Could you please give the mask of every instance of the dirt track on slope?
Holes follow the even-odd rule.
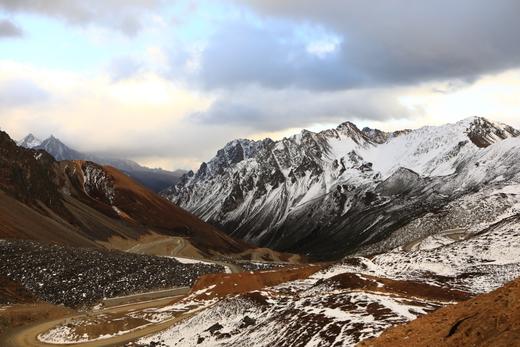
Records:
[[[216,274],[204,275],[199,278],[192,288],[193,292],[212,286],[210,290],[204,292],[204,298],[223,297],[230,294],[238,294],[261,289],[268,286],[274,286],[286,282],[306,278],[323,268],[317,265],[312,265],[298,268],[277,270],[256,272],[242,272],[230,274]]]
[[[84,318],[90,317],[94,314],[119,313],[129,312],[135,310],[166,305],[182,296],[169,297],[112,307],[104,310],[77,315],[70,315],[66,317],[38,323],[11,330],[6,335],[0,336],[0,345],[4,347],[41,347],[58,346],[55,344],[50,344],[39,341],[38,336],[43,333],[71,319]],[[70,345],[81,347],[120,346],[144,336],[158,332],[167,328],[178,321],[188,317],[188,315],[181,315],[156,324],[152,324],[125,334],[111,338],[95,341],[83,343],[71,343]]]

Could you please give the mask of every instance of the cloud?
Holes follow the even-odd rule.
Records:
[[[372,2],[362,1],[328,0],[318,2],[311,0],[244,0],[235,3],[248,5],[255,15],[255,20],[250,20],[251,14],[220,26],[201,54],[198,80],[205,88],[212,89],[239,88],[245,85],[252,84],[279,89],[290,87],[317,90],[337,90],[351,88],[408,85],[431,81],[454,79],[474,81],[483,74],[503,71],[520,65],[520,46],[516,43],[520,25],[517,16],[520,11],[520,2],[513,0],[459,0],[420,1],[394,0]],[[298,34],[309,25],[315,31],[322,31],[339,40],[313,43],[308,30],[302,35]],[[323,55],[311,54],[318,49]]]
[[[298,89],[285,89],[280,91],[255,87],[247,88],[220,94],[216,101],[207,110],[187,116],[191,121],[201,124],[235,125],[249,128],[259,132],[279,131],[284,129],[310,126],[317,123],[338,123],[348,120],[380,121],[418,117],[422,114],[420,108],[408,108],[399,103],[398,97],[404,90],[365,89],[323,92],[315,92]]]
[[[135,35],[142,27],[147,14],[161,5],[162,0],[112,0],[94,1],[72,0],[54,0],[50,1],[34,0],[2,0],[0,3],[0,9],[10,13],[28,13],[42,15],[60,19],[65,21],[69,24],[83,26],[91,24],[95,24],[116,29],[130,36]]]
[[[175,52],[172,61],[172,67],[196,66],[190,75],[191,81],[206,90],[239,88],[252,84],[270,88],[281,89],[291,87],[311,89],[331,90],[363,85],[363,77],[355,69],[347,67],[340,54],[341,44],[337,37],[322,33],[319,39],[301,38],[293,24],[280,21],[267,21],[261,26],[244,19],[223,23],[209,39],[206,45],[200,49],[180,51]]]
[[[33,106],[33,105],[47,101],[50,97],[49,93],[34,82],[28,79],[9,79],[11,80],[0,81],[0,110],[4,110],[8,108],[23,107]]]
[[[118,81],[129,78],[136,75],[140,72],[142,72],[144,67],[143,62],[135,57],[127,56],[123,56],[114,59],[109,63],[106,69],[112,80],[117,82]]]
[[[10,21],[5,19],[1,20],[0,21],[0,38],[18,38],[23,36],[23,30],[17,26],[17,25]]]
[[[279,90],[254,86],[208,94],[188,89],[157,74],[147,72],[114,82],[107,74],[83,74],[40,68],[25,64],[0,61],[0,126],[17,139],[31,132],[42,138],[54,134],[76,149],[119,157],[133,158],[151,165],[155,163],[171,168],[195,168],[203,161],[207,161],[226,143],[236,138],[260,138],[271,135],[277,138],[295,133],[304,127],[316,130],[332,127],[348,119],[361,126],[375,126],[390,130],[450,122],[474,115],[481,115],[519,127],[520,113],[520,70],[514,70],[498,75],[489,75],[468,86],[459,88],[448,94],[435,92],[438,88],[444,88],[444,84],[426,84],[420,87],[390,88],[377,88],[320,92],[291,88]]]

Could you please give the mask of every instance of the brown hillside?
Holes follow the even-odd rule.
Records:
[[[433,347],[485,346],[508,347],[520,345],[520,278],[490,293],[478,296],[470,300],[440,309],[430,314],[421,317],[409,323],[392,328],[386,331],[378,338],[363,341],[357,346],[366,347],[414,346]]]
[[[115,237],[124,240],[138,240],[145,235],[152,233],[184,237],[204,253],[238,253],[252,248],[244,243],[235,241],[215,228],[143,187],[121,172],[111,167],[104,167],[91,162],[77,161],[66,161],[58,162],[45,152],[18,147],[5,132],[0,132],[0,238],[28,239],[59,243],[76,246],[99,247],[99,241],[106,241]]]

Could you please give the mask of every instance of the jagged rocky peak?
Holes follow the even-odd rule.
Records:
[[[17,143],[17,145],[26,148],[33,148],[38,146],[41,145],[42,141],[31,133],[30,133]]]
[[[213,173],[219,173],[225,168],[249,158],[254,157],[265,141],[273,141],[269,139],[262,141],[255,141],[247,139],[237,139],[228,143],[221,149],[217,151],[216,156],[207,164],[207,168],[201,165],[201,169],[205,171],[208,169]]]
[[[379,144],[381,144],[387,141],[390,136],[390,134],[386,132],[382,131],[378,129],[374,129],[367,127],[363,127],[362,132],[373,142]]]
[[[353,123],[349,121],[346,121],[337,126],[335,130],[341,137],[345,137],[350,138],[355,142],[360,144],[365,142],[370,141],[370,138]],[[325,133],[329,133],[326,130]]]
[[[520,135],[520,131],[519,131],[508,125],[496,122],[493,122],[483,117],[472,117],[467,120],[469,123],[467,130],[467,134],[470,140],[477,146],[481,148],[485,148],[498,141],[513,137],[517,137]]]
[[[504,156],[503,146],[518,146],[516,141],[500,141],[506,137],[518,136],[518,130],[477,117],[439,126],[426,126],[418,129],[389,132],[367,128],[361,130],[351,122],[345,122],[334,128],[316,133],[307,130],[275,142],[271,140],[258,141],[238,140],[230,142],[207,163],[203,163],[196,174],[185,175],[181,182],[163,193],[165,197],[207,221],[221,227],[231,234],[262,246],[318,253],[313,245],[319,241],[323,247],[319,256],[340,248],[339,244],[348,244],[352,249],[376,235],[381,238],[394,227],[406,222],[410,218],[441,206],[453,198],[496,178],[498,165]],[[501,177],[512,177],[520,171],[520,166],[510,164],[517,152],[502,166]],[[482,149],[484,143],[490,148]]]
[[[35,149],[42,149],[46,151],[52,155],[55,159],[59,161],[64,160],[74,160],[83,158],[83,155],[67,146],[57,138],[52,135],[43,141],[39,146],[35,147]]]

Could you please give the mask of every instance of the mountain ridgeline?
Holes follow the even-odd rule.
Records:
[[[335,128],[316,133],[305,130],[298,134],[278,141],[268,139],[257,141],[241,139],[230,142],[207,163],[202,163],[198,171],[186,173],[179,182],[162,192],[163,196],[233,236],[261,246],[297,253],[303,253],[319,259],[331,259],[362,251],[385,251],[400,244],[395,235],[426,216],[434,216],[438,223],[444,222],[458,228],[460,223],[454,219],[448,223],[444,220],[449,204],[474,194],[489,186],[501,187],[520,180],[520,132],[512,127],[479,117],[472,117],[453,124],[426,127],[389,133],[369,128],[359,129],[354,123],[346,122]]]
[[[31,133],[18,142],[19,146],[31,149],[41,149],[52,155],[57,160],[82,160],[95,162],[104,165],[109,165],[121,170],[153,191],[158,192],[173,184],[176,184],[179,179],[186,171],[182,170],[169,171],[161,169],[152,169],[141,165],[131,160],[104,157],[92,154],[79,152],[71,148],[55,137],[51,136],[43,141],[39,139]]]
[[[113,242],[137,242],[146,236],[183,238],[185,244],[190,244],[203,254],[222,253],[226,254],[237,253],[249,248],[245,243],[237,242],[218,230],[139,184],[122,172],[110,166],[102,166],[93,162],[76,160],[57,161],[50,154],[43,150],[20,147],[4,132],[0,132],[0,226],[0,238],[11,239],[26,239],[47,242],[54,242],[66,245],[99,248],[105,246],[110,248]]]

